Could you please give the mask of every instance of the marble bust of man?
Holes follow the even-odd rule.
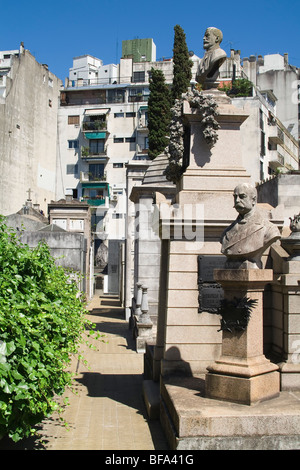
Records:
[[[256,206],[257,198],[256,188],[248,184],[243,183],[237,186],[234,190],[234,206],[239,214],[237,218],[224,232],[221,239],[222,247],[220,251],[227,256],[227,267],[247,268],[262,268],[261,257],[264,251],[273,243],[281,237],[278,228],[258,211]]]
[[[206,52],[199,64],[196,76],[196,80],[202,85],[209,84],[213,85],[218,75],[219,69],[222,64],[226,59],[226,55],[225,51],[220,48],[220,43],[222,42],[223,36],[222,31],[214,27],[210,27],[206,29],[203,40],[203,47]]]

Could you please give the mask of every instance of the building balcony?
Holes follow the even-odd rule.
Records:
[[[144,122],[139,122],[137,127],[137,131],[143,133],[148,133],[148,123]]]
[[[95,151],[90,150],[89,147],[82,147],[81,150],[81,158],[84,160],[94,160],[105,161],[108,159],[106,146],[101,152],[101,150]]]
[[[148,155],[149,151],[148,148],[144,148],[139,145],[137,147],[136,153],[134,159],[137,160],[141,160],[148,159]]]
[[[284,167],[285,165],[284,156],[282,155],[277,151],[270,151],[269,167],[275,170],[278,168]]]
[[[89,172],[82,172],[84,171],[80,172],[80,182],[83,183],[88,183],[86,182],[97,184],[102,182],[106,182],[107,178],[106,172],[101,176],[96,176]]]
[[[269,127],[269,140],[271,143],[276,144],[282,145],[284,142],[284,133],[282,129],[276,125],[273,125]]]
[[[102,121],[98,120],[100,121],[83,121],[82,126],[82,130],[84,133],[91,132],[107,132],[107,123],[106,121]]]
[[[92,206],[103,206],[108,207],[108,205],[105,196],[104,198],[98,197],[92,198],[85,197],[81,198],[81,201],[86,203]]]
[[[84,180],[81,181],[82,189],[82,194],[81,201],[85,202],[91,206],[97,207],[101,206],[104,210],[109,208],[109,183],[102,181],[88,181]]]

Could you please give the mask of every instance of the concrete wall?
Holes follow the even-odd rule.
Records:
[[[56,258],[56,263],[63,267],[84,275],[86,271],[86,260],[87,244],[83,235],[78,233],[58,232],[32,232],[26,231],[21,234],[20,238],[22,243],[26,244],[30,247],[36,247],[40,241],[45,241],[49,247],[51,255]],[[86,279],[84,278],[80,283],[80,287],[84,292],[86,289]]]
[[[6,82],[6,98],[0,102],[0,144],[1,148],[0,169],[2,180],[0,187],[0,213],[7,215],[18,211],[28,196],[27,191],[31,189],[31,198],[33,203],[40,204],[40,208],[46,213],[48,204],[55,196],[56,160],[57,126],[57,116],[59,89],[62,84],[60,80],[48,70],[48,67],[38,63],[28,50],[26,50],[11,59],[12,67]]]
[[[281,206],[282,212],[284,219],[284,226],[289,226],[289,217],[293,217],[294,215],[299,213],[300,201],[300,171],[295,171],[288,174],[280,174],[276,177],[272,178],[257,186],[258,200],[259,203],[268,203],[274,207]]]

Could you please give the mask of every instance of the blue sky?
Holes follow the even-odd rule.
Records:
[[[222,30],[224,38],[222,46],[228,55],[231,48],[241,50],[241,57],[247,57],[252,54],[261,55],[276,53],[289,53],[289,62],[300,68],[299,26],[300,8],[300,0],[260,0],[219,0],[186,2],[182,0],[152,0],[146,3],[139,0],[51,0],[47,2],[40,0],[14,1],[0,0],[1,9],[0,32],[0,50],[9,50],[18,49],[21,41],[34,56],[38,62],[48,64],[50,71],[63,80],[67,76],[75,56],[89,54],[103,60],[104,64],[118,63],[122,53],[122,40],[138,38],[153,38],[157,48],[157,59],[172,56],[174,36],[174,27],[177,23],[184,29],[189,50],[193,50],[196,55],[203,57],[202,39],[206,27],[215,26]]]

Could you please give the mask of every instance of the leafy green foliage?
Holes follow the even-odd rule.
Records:
[[[149,86],[150,94],[148,102],[148,118],[149,140],[149,155],[151,159],[153,159],[164,151],[168,144],[168,138],[171,115],[170,94],[169,88],[165,82],[165,78],[163,72],[160,70],[156,70],[152,67],[151,72],[151,77]]]
[[[186,93],[190,84],[191,79],[192,75],[191,69],[193,64],[190,58],[186,42],[186,37],[184,32],[182,28],[177,24],[174,28],[174,35],[173,58],[173,77],[172,98],[174,103],[176,99],[181,99],[182,93]]]
[[[233,97],[251,97],[253,93],[253,86],[252,82],[247,79],[243,78],[239,79],[237,79],[232,82],[232,84],[224,84],[218,88],[220,90]]]
[[[87,312],[78,292],[77,285],[64,271],[62,267],[56,266],[54,258],[50,254],[47,244],[40,243],[34,250],[20,243],[16,234],[8,231],[0,216],[0,436],[8,434],[15,442],[34,433],[34,426],[58,408],[54,395],[61,395],[72,382],[72,374],[66,370],[73,354],[77,354],[82,340],[82,334],[89,329],[92,334],[93,326],[84,316]]]
[[[230,93],[231,94],[238,97],[250,97],[252,96],[252,92],[253,84],[247,79],[243,78],[241,79],[233,80],[232,89]]]

